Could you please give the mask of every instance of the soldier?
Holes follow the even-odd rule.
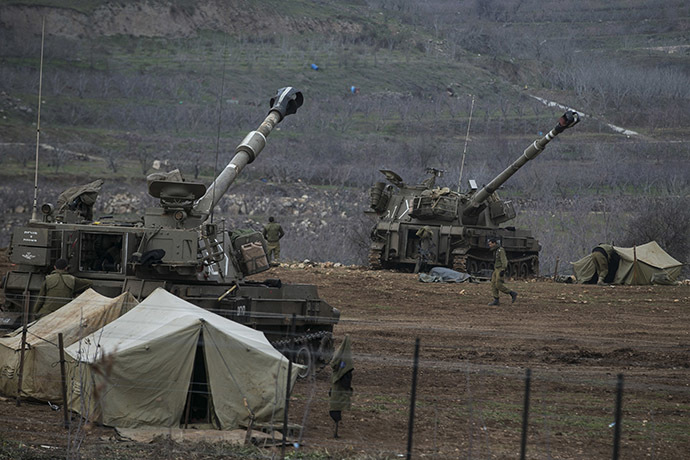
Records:
[[[335,427],[334,438],[338,438],[338,431],[339,423],[342,418],[342,410],[351,410],[351,399],[353,394],[352,381],[352,375],[354,367],[349,333],[345,337],[343,342],[333,355],[330,364],[332,369],[331,384],[331,388],[329,392],[330,401],[329,406],[329,414],[335,423]]]
[[[427,264],[431,259],[432,253],[433,239],[432,241],[433,233],[428,225],[417,230],[416,235],[419,239],[418,247],[417,262],[414,271],[415,275],[417,273],[426,271]]]
[[[121,258],[122,246],[121,241],[115,241],[106,251],[101,262],[101,266],[100,268],[104,271],[119,271],[121,262]]]
[[[276,222],[272,215],[269,219],[269,223],[263,228],[263,235],[267,242],[267,256],[271,265],[276,265],[279,263],[280,255],[280,244],[279,240],[284,236],[284,232],[280,224]]]
[[[492,274],[491,283],[493,297],[493,301],[488,304],[490,306],[495,306],[499,305],[499,291],[511,295],[511,303],[514,303],[518,295],[517,292],[508,289],[504,284],[504,279],[505,271],[508,267],[508,263],[504,248],[499,245],[497,238],[491,237],[488,241],[489,249],[495,252],[494,270]]]
[[[592,259],[598,276],[597,285],[604,285],[608,281],[613,281],[611,280],[607,280],[609,273],[609,268],[610,262],[613,262],[613,256],[615,253],[612,245],[608,244],[600,244],[592,250]]]
[[[66,272],[68,264],[67,260],[61,258],[57,260],[54,266],[54,270],[46,277],[38,295],[38,299],[34,308],[38,319],[57,310],[71,300],[75,293],[79,293],[92,285],[91,281],[78,278],[71,275]]]

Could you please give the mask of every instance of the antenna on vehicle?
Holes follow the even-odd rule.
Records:
[[[40,135],[40,117],[42,93],[42,74],[43,62],[44,46],[45,24],[45,17],[43,17],[42,26],[41,51],[40,58],[39,85],[37,119],[36,140],[35,167],[34,191],[31,220],[35,221],[37,217],[37,206],[38,172],[39,157]]]
[[[220,135],[222,116],[222,105],[223,99],[226,68],[227,38],[227,34],[224,40],[223,55],[222,59],[223,59],[222,75],[221,88],[220,93],[218,97],[219,101],[217,135],[214,170],[214,177],[218,177],[217,171],[218,165],[219,149]],[[215,206],[213,206],[210,211],[210,222],[213,223],[214,219],[214,210]],[[213,191],[212,202],[215,202],[216,187],[213,187]]]
[[[471,106],[468,123],[462,158],[457,191],[460,192],[461,190],[461,186],[464,166],[466,154],[468,140],[473,112],[473,110],[475,99],[473,95],[472,97]]]

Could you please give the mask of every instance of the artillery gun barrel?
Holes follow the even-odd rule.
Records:
[[[467,208],[465,209],[464,214],[469,214],[478,207],[505,182],[527,162],[533,159],[540,154],[548,143],[560,133],[576,124],[580,121],[579,114],[573,111],[567,111],[559,120],[558,124],[547,134],[543,137],[534,141],[530,146],[525,149],[522,155],[489,183],[473,196]]]
[[[210,214],[212,209],[220,200],[245,166],[254,161],[265,146],[267,137],[278,123],[285,117],[296,112],[303,102],[302,93],[291,87],[280,88],[275,96],[270,101],[271,109],[258,129],[249,133],[237,147],[233,157],[202,197],[197,200],[194,205],[194,210],[205,218]]]

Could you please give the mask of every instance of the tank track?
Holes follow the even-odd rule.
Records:
[[[463,254],[461,255],[457,255],[453,256],[452,263],[452,269],[459,272],[463,273],[467,273],[467,266],[468,254]]]
[[[369,252],[369,257],[368,261],[369,265],[369,269],[374,270],[381,270],[383,267],[381,257],[382,259],[382,251],[379,249],[375,249],[371,248]]]
[[[325,337],[332,338],[332,333],[328,331],[316,331],[318,332],[309,333],[297,336],[294,340],[294,345],[301,345],[309,343],[317,340],[321,340]],[[291,339],[281,339],[269,342],[276,348],[280,350],[283,349],[287,349],[291,343]]]
[[[539,272],[539,260],[537,255],[530,255],[520,258],[508,258],[509,267],[508,274],[514,278],[528,278],[538,276]],[[482,270],[490,270],[493,264],[493,259],[489,259],[481,258],[470,254],[465,257],[465,268],[468,268],[470,273],[476,273]],[[454,268],[455,270],[460,271]]]
[[[299,374],[299,378],[306,378],[316,373],[328,364],[332,358],[334,352],[332,332],[327,331],[320,331],[297,336],[294,340],[294,361],[307,366],[305,370]],[[284,355],[289,351],[291,344],[291,339],[282,339],[269,342]]]

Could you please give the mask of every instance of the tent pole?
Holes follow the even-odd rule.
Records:
[[[185,417],[185,421],[184,428],[187,429],[188,427],[190,412],[192,385],[191,380],[190,383],[187,396],[186,406]]]
[[[69,422],[67,406],[68,406],[67,400],[66,377],[63,334],[61,331],[58,335],[59,354],[60,360],[61,382],[61,386],[63,405],[63,420],[65,428],[69,428]]]
[[[18,381],[16,406],[21,406],[21,399],[24,363],[25,359],[25,351],[29,312],[30,302],[30,291],[26,290],[24,293],[24,309],[23,322],[21,346]]]
[[[250,444],[255,419],[254,415],[250,409],[249,408],[246,397],[244,397],[243,402],[245,406],[249,413],[249,421],[245,437],[244,444],[246,445]]]
[[[636,247],[637,246],[633,246],[633,284],[635,285],[639,284],[637,282],[637,272],[638,268],[637,264]]]

